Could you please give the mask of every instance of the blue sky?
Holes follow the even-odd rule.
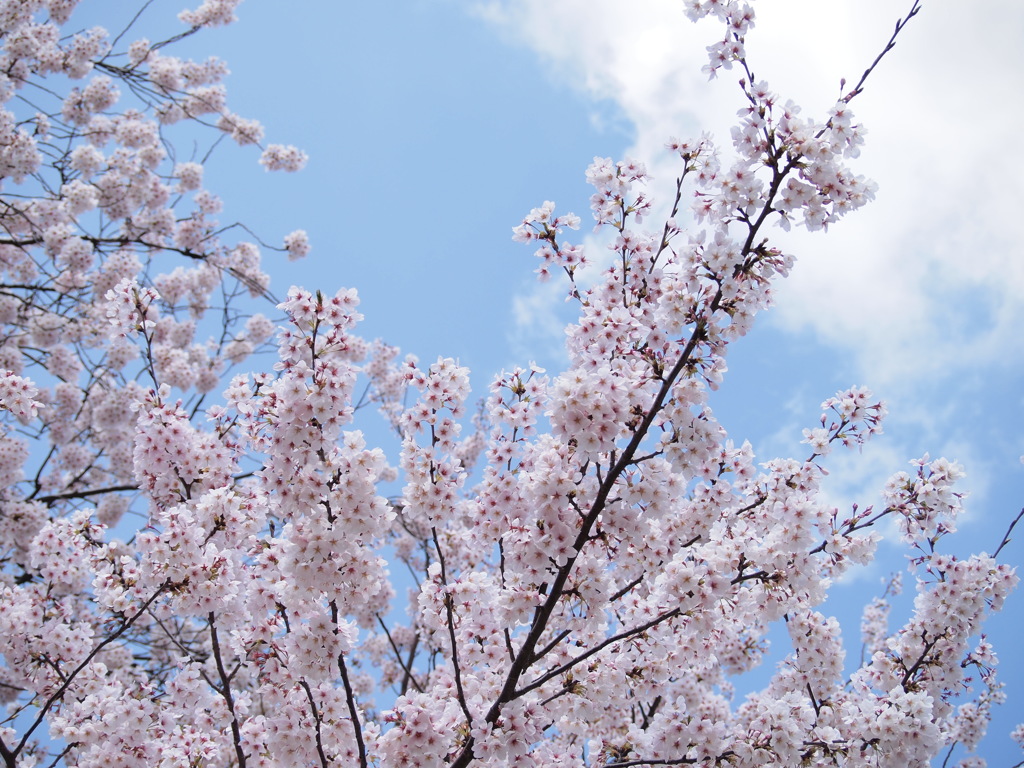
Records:
[[[218,55],[229,62],[229,104],[234,111],[263,121],[269,141],[298,144],[310,154],[309,167],[297,176],[267,175],[256,164],[256,154],[224,146],[208,167],[206,185],[226,198],[224,221],[244,220],[270,243],[297,227],[309,230],[314,254],[297,265],[268,253],[267,260],[279,296],[293,283],[332,292],[341,285],[360,289],[366,337],[380,336],[425,360],[451,355],[470,367],[481,396],[493,372],[534,359],[553,371],[560,367],[564,309],[558,289],[535,284],[531,250],[510,242],[511,229],[530,208],[549,199],[588,218],[584,170],[595,155],[645,160],[664,199],[675,172],[663,141],[708,129],[723,140],[740,101],[732,72],[709,84],[699,70],[718,27],[686,21],[679,0],[417,0],[340,3],[246,0],[237,24],[186,41],[190,56]],[[730,354],[730,371],[715,410],[735,440],[751,439],[760,459],[805,453],[798,445],[802,427],[814,425],[820,401],[849,384],[867,385],[891,405],[885,434],[863,452],[834,463],[830,493],[838,504],[874,502],[886,477],[926,451],[960,460],[968,469],[968,515],[946,546],[959,554],[994,549],[1024,500],[1023,440],[1024,265],[1018,207],[1024,200],[1019,81],[1024,72],[1024,7],[1014,0],[987,2],[984,15],[927,1],[853,107],[869,131],[859,170],[879,182],[877,201],[822,236],[798,232],[784,240],[800,259],[793,276],[778,292],[779,303]],[[815,115],[835,101],[841,76],[854,81],[882,47],[910,0],[762,0],[748,50],[756,75]],[[1024,668],[1016,649],[1024,595],[1018,594],[986,627],[1000,654],[1008,696],[979,751],[993,765],[1013,765],[1021,756],[1007,736],[1024,704]],[[904,566],[899,549],[882,546],[882,561],[838,588],[833,608],[843,621],[852,655],[859,646],[859,607],[880,590],[881,577]],[[176,30],[176,3],[158,0],[147,19],[154,29]],[[1002,554],[1013,563],[1024,562],[1024,544],[1016,540]]]

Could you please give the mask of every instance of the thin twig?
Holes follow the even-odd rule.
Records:
[[[1023,507],[1016,517],[1010,524],[1001,542],[993,554],[993,558],[996,558],[1004,547],[1011,541],[1010,537],[1013,530],[1016,525],[1024,516],[1024,509]]]

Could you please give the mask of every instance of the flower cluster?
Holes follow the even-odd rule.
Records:
[[[556,237],[565,229],[578,229],[580,221],[573,213],[554,217],[554,203],[547,201],[541,206],[533,209],[513,231],[513,239],[519,242],[529,242],[537,240],[545,242],[534,254],[543,261],[537,272],[541,280],[549,279],[551,268],[560,267],[571,277],[577,268],[587,263],[581,245],[560,244]]]
[[[6,371],[0,381],[0,408],[13,414],[20,423],[27,425],[38,415],[40,404],[35,398],[38,394],[38,390],[31,380],[16,375],[10,371]]]
[[[268,171],[284,170],[290,172],[297,172],[304,167],[308,159],[307,155],[296,147],[277,144],[272,144],[267,147],[261,155],[260,162]]]

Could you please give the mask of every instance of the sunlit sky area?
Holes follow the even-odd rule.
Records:
[[[298,144],[311,155],[306,171],[290,176],[264,174],[254,153],[224,145],[213,156],[204,182],[227,202],[222,221],[244,221],[271,244],[295,228],[309,231],[314,253],[300,264],[269,253],[266,263],[280,297],[292,282],[328,292],[350,285],[362,295],[363,335],[382,338],[427,361],[450,355],[471,368],[480,397],[494,372],[533,360],[554,372],[563,365],[564,286],[535,283],[532,250],[511,242],[511,227],[544,199],[589,218],[585,169],[594,156],[642,159],[654,176],[651,193],[665,201],[678,170],[664,140],[709,131],[722,142],[742,100],[733,71],[710,83],[701,71],[706,47],[721,34],[714,21],[690,24],[679,0],[377,0],[373,2],[246,0],[237,24],[186,40],[187,55],[224,57],[230,67],[229,104],[234,112],[263,121],[269,141]],[[942,546],[960,555],[994,550],[1023,503],[1024,259],[1020,243],[1024,174],[1021,151],[1024,3],[997,0],[976,6],[926,0],[852,107],[869,132],[857,169],[880,185],[876,202],[823,233],[795,232],[777,241],[799,256],[793,276],[777,290],[778,305],[733,349],[715,413],[737,442],[750,439],[760,459],[804,455],[800,430],[815,423],[821,401],[851,383],[868,386],[890,403],[886,433],[860,453],[834,460],[828,492],[837,505],[875,503],[886,478],[926,452],[959,460],[967,468],[968,515]],[[812,115],[823,115],[840,93],[840,78],[854,83],[883,47],[912,0],[760,0],[747,54],[757,77]],[[1018,650],[1024,592],[985,626],[1000,656],[1008,698],[978,751],[993,766],[1011,766],[1023,757],[1007,736],[1024,708],[1024,666]],[[878,562],[839,584],[826,608],[842,619],[850,666],[860,654],[859,607],[881,592],[883,577],[906,566],[903,549],[883,544]],[[157,0],[141,23],[150,38],[179,30],[175,2]],[[1024,542],[1004,548],[1002,558],[1024,563]],[[902,622],[913,598],[911,587],[890,621]],[[579,236],[601,248],[585,223]],[[115,29],[115,19],[82,18]]]

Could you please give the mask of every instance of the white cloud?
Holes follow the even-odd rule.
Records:
[[[565,338],[563,330],[567,322],[563,308],[567,291],[560,280],[554,279],[546,283],[534,284],[528,292],[516,294],[513,298],[513,315],[514,329],[510,336],[514,359],[563,359]]]
[[[1018,37],[1024,18],[1024,4],[1003,0],[988,5],[985,13],[957,13],[927,5],[909,25],[853,105],[870,132],[857,169],[880,183],[878,200],[822,236],[799,232],[786,239],[800,259],[793,276],[776,291],[780,302],[769,321],[787,331],[811,331],[818,340],[847,354],[856,373],[877,386],[912,389],[918,381],[987,365],[1024,352],[1024,255],[1018,241],[1018,206],[1024,199],[1019,133],[1024,111],[1016,94],[1024,60]],[[704,47],[720,33],[710,20],[694,26],[684,18],[679,0],[652,0],[632,4],[626,13],[618,0],[494,0],[477,5],[477,12],[503,32],[535,50],[553,74],[597,100],[613,100],[635,127],[635,144],[625,153],[646,161],[664,196],[677,169],[662,147],[668,135],[692,135],[705,128],[723,139],[739,104],[734,72],[723,72],[719,82],[707,83],[699,70],[705,59]],[[756,76],[817,115],[838,95],[841,75],[854,82],[885,44],[900,11],[890,0],[849,0],[824,4],[817,0],[757,3],[757,26],[748,38],[748,54]]]

